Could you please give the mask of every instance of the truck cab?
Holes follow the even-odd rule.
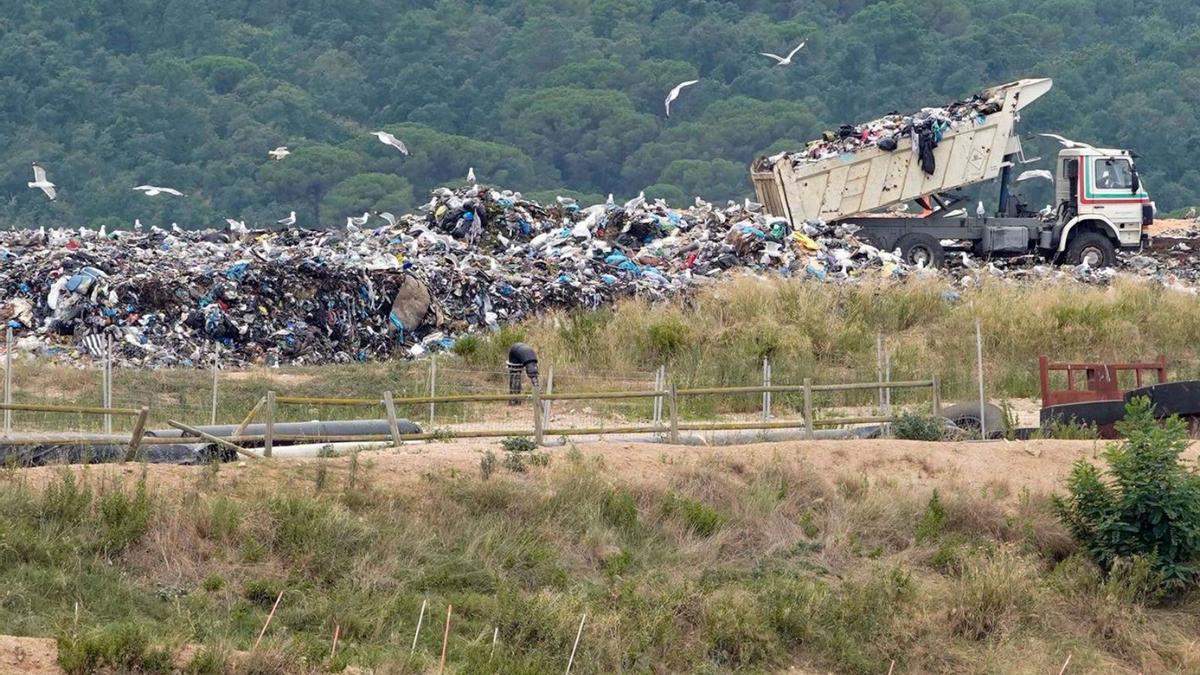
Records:
[[[1138,176],[1134,154],[1124,150],[1079,147],[1065,149],[1059,152],[1055,199],[1058,205],[1058,221],[1052,240],[1056,245],[1053,250],[1069,263],[1101,266],[1113,263],[1115,247],[1132,248],[1141,244],[1147,228],[1153,221],[1154,207]]]

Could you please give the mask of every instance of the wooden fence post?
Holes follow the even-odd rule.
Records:
[[[670,442],[673,444],[679,444],[679,422],[677,392],[676,386],[673,381],[670,385],[668,398],[670,421]]]
[[[266,396],[266,414],[264,436],[263,457],[272,457],[273,436],[274,434],[275,404],[275,391],[269,390]]]
[[[232,434],[233,437],[240,437],[244,432],[246,428],[252,421],[256,417],[258,413],[265,404],[265,397],[261,397],[258,400]]]
[[[398,422],[393,399],[393,395],[391,391],[385,391],[383,394],[383,400],[388,422],[390,435],[395,446],[400,447],[402,443]],[[432,432],[432,428],[430,428],[429,432]]]
[[[804,401],[803,399],[806,435],[807,439],[812,440],[815,438],[812,400],[812,387],[810,378],[804,378]]]
[[[436,397],[437,367],[437,357],[434,353],[430,358],[429,387],[429,394],[430,398]],[[429,430],[432,431],[435,425],[436,409],[436,403],[431,401],[429,405]]]
[[[210,424],[216,426],[216,420],[218,401],[219,375],[219,357],[218,353],[214,352],[212,370],[212,396],[211,407]]]
[[[123,460],[125,462],[135,459],[138,450],[144,435],[145,425],[148,414],[148,407],[142,406],[139,410],[134,426],[128,450]]]
[[[532,385],[532,390],[531,397],[533,405],[534,421],[534,438],[535,444],[539,447],[543,445],[543,432],[542,405],[540,393],[540,383]]]

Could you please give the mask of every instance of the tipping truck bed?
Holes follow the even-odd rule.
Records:
[[[1021,110],[1049,91],[1052,85],[1050,79],[1026,79],[990,88],[985,92],[988,96],[1001,95],[1003,99],[1001,109],[973,123],[963,124],[947,131],[934,151],[935,169],[932,175],[923,173],[918,155],[911,150],[916,138],[900,138],[895,150],[887,151],[874,146],[815,162],[795,162],[785,157],[768,168],[756,162],[752,177],[758,199],[770,214],[788,218],[793,223],[814,220],[834,221],[908,202],[926,195],[950,191],[999,177],[1005,156],[1019,152],[1019,139],[1013,132]]]

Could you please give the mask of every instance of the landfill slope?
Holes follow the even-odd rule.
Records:
[[[218,350],[223,364],[328,364],[414,356],[450,348],[465,334],[490,330],[556,309],[596,309],[627,295],[662,301],[688,295],[700,284],[739,273],[765,273],[842,283],[865,279],[945,278],[949,291],[972,285],[982,273],[1014,281],[1045,281],[1067,276],[1104,284],[1120,273],[1113,269],[1055,268],[1028,257],[983,261],[956,254],[948,271],[909,267],[892,253],[874,248],[856,236],[857,226],[807,222],[793,228],[785,219],[766,215],[757,203],[715,205],[699,200],[684,210],[642,198],[583,207],[566,198],[548,206],[524,199],[519,193],[472,186],[455,190],[440,188],[422,209],[389,222],[377,216],[362,227],[328,230],[287,229],[251,230],[236,222],[221,230],[190,231],[152,227],[109,232],[85,229],[18,230],[0,233],[0,319],[14,331],[16,350],[61,361],[91,361],[112,349],[115,362],[128,366],[203,366]],[[1193,293],[1197,267],[1195,257],[1166,242],[1152,252],[1122,256],[1122,269]]]

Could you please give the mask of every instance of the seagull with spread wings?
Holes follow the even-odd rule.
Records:
[[[28,187],[34,189],[40,189],[51,201],[55,200],[57,195],[55,184],[48,180],[44,168],[34,162],[32,165],[34,177],[33,181],[27,183]]]
[[[140,191],[146,196],[153,197],[162,194],[166,194],[181,197],[185,195],[181,192],[172,188],[149,185],[143,185],[132,188],[133,190]]]
[[[669,117],[670,113],[671,103],[677,99],[683,89],[698,83],[699,80],[692,80],[680,83],[671,90],[665,100],[666,116]]]
[[[806,42],[801,42],[798,46],[793,49],[785,58],[772,53],[761,53],[759,54],[773,59],[777,62],[776,66],[785,66],[793,64],[793,58],[806,44]]]

